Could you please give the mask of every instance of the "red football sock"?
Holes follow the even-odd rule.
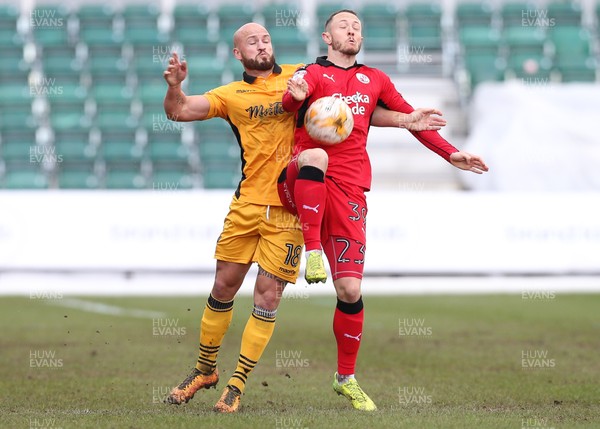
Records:
[[[362,337],[362,333],[364,318],[362,297],[355,303],[346,303],[339,300],[334,314],[333,325],[334,334],[336,339],[338,352],[338,374],[343,375],[355,374],[355,367]]]
[[[324,180],[324,174],[322,170],[312,166],[304,166],[299,171],[294,188],[294,195],[300,223],[302,227],[306,250],[321,250],[321,227],[326,200],[327,192]]]

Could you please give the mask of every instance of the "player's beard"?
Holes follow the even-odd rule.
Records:
[[[354,47],[343,48],[343,43],[334,39],[332,39],[332,49],[341,53],[345,55],[357,55],[360,51],[363,43],[355,39],[356,41],[356,46]]]
[[[260,54],[254,58],[249,58],[242,55],[242,63],[245,68],[251,70],[262,71],[266,71],[272,69],[275,63],[275,59],[274,55],[271,55],[267,58],[263,60],[259,60]]]

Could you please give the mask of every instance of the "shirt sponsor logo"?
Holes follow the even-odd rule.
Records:
[[[255,106],[251,106],[245,110],[248,112],[250,119],[267,117],[268,116],[274,116],[279,115],[285,113],[285,112],[282,106],[282,102],[279,101],[274,103],[269,103],[268,107],[261,105]]]
[[[344,94],[338,93],[332,94],[333,97],[337,97],[341,99],[350,107],[353,114],[356,115],[364,115],[366,111],[365,106],[360,104],[370,104],[370,99],[367,94],[363,94],[358,91],[355,94],[347,96],[342,95]]]

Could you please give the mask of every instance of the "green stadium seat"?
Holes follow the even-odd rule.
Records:
[[[204,121],[197,121],[193,123],[196,130],[196,134],[197,144],[201,144],[205,141],[235,142],[236,140],[231,127],[228,122],[225,121],[218,118]]]
[[[514,75],[514,77],[522,79],[528,79],[542,81],[549,81],[552,64],[551,60],[543,55],[525,53],[525,54],[510,55],[507,60],[507,70]]]
[[[164,99],[167,91],[167,85],[163,79],[160,79],[163,81],[156,81],[148,84],[138,85],[136,96],[143,104],[147,104],[162,105]]]
[[[227,141],[206,139],[199,144],[200,157],[202,164],[221,163],[234,163],[240,160],[240,147],[232,141]]]
[[[68,26],[69,14],[65,6],[59,5],[46,5],[33,8],[30,14],[30,22],[33,32],[34,39],[37,45],[44,46],[64,46],[72,43],[69,33]]]
[[[210,52],[215,54],[218,46],[219,39],[210,34],[207,28],[198,27],[176,27],[173,32],[173,41],[181,43],[184,47],[184,51],[189,56],[189,50],[203,48],[202,50],[193,52],[208,53]],[[202,45],[207,45],[209,46],[202,47]]]
[[[190,122],[179,122],[168,119],[162,105],[151,108],[146,108],[141,118],[140,125],[142,127],[148,132],[148,141],[176,141],[180,144],[182,131],[191,126]],[[161,136],[159,139],[152,138],[154,135]],[[170,137],[174,135],[179,137]]]
[[[146,187],[146,181],[141,173],[138,169],[111,169],[109,166],[104,179],[104,187],[107,189],[142,189]]]
[[[204,189],[236,189],[241,178],[241,168],[238,166],[216,165],[204,169],[202,173],[203,185]]]
[[[480,54],[470,55],[464,58],[465,64],[465,68],[469,75],[471,88],[473,88],[482,82],[489,81],[503,81],[506,68],[505,62],[494,53],[484,53]]]
[[[92,76],[101,75],[110,75],[115,74],[124,76],[127,70],[127,65],[121,56],[116,56],[110,55],[108,56],[92,56],[88,58],[87,69]]]
[[[302,9],[300,4],[288,3],[271,3],[266,5],[260,10],[260,14],[263,18],[265,27],[271,32],[276,28],[286,28],[290,29],[294,28],[299,29],[307,24],[308,20]],[[273,40],[275,42],[274,37]]]
[[[83,169],[60,169],[57,177],[59,189],[85,189],[89,190],[98,188],[99,184],[98,178],[92,171]]]
[[[214,59],[209,60],[201,57],[193,57],[187,59],[188,65],[188,93],[193,94],[202,94],[207,91],[223,84],[222,78],[225,67],[224,62]]]
[[[13,104],[8,104],[0,103],[0,130],[31,129],[36,127],[36,123],[31,110],[31,100],[25,99]],[[10,106],[10,108],[5,108],[5,106]]]
[[[135,46],[146,46],[151,48],[169,43],[169,38],[167,34],[158,31],[156,25],[152,27],[126,27],[124,33],[124,41]]]
[[[175,29],[180,28],[207,28],[210,14],[210,11],[207,5],[195,3],[179,3],[174,6],[173,13],[174,25]]]
[[[0,135],[0,144],[17,144],[25,146],[31,146],[36,144],[36,136],[35,129],[21,129],[17,128],[17,129],[4,130]],[[1,145],[0,147],[0,154],[1,152]]]
[[[568,2],[561,1],[559,2],[553,2],[547,5],[548,19],[549,20],[548,25],[549,29],[565,27],[581,27],[582,23],[582,8],[580,3],[574,2]]]
[[[503,33],[503,43],[507,46],[509,55],[522,54],[526,53],[533,54],[543,54],[546,37],[545,32],[542,28],[536,27],[512,27],[506,29]]]
[[[19,10],[14,5],[8,4],[2,4],[0,7],[0,30],[6,30],[10,31],[14,33],[17,28],[17,21],[19,17]]]
[[[170,127],[168,131],[164,129],[161,130],[160,127],[146,126],[147,135],[146,138],[148,148],[158,142],[165,143],[165,142],[175,146],[182,145],[182,134],[179,130],[179,128],[174,128]],[[161,122],[165,120],[166,116],[163,112],[159,119],[158,116],[155,116],[154,122]],[[181,125],[186,126],[188,124],[180,123],[173,123],[177,126]]]
[[[123,40],[123,35],[114,31],[111,27],[90,27],[86,26],[81,28],[79,34],[80,40],[88,46],[88,49],[106,49],[110,48],[114,51],[121,51],[122,47],[121,44]]]
[[[83,139],[79,140],[74,139],[72,140],[68,140],[57,132],[54,145],[57,155],[61,155],[63,162],[68,165],[91,166],[96,158],[97,149],[90,145],[88,141]]]
[[[410,46],[418,47],[430,50],[441,50],[442,39],[441,22],[442,11],[440,4],[418,3],[412,3],[407,6],[405,12],[405,16],[408,29],[408,37]]]
[[[54,95],[46,97],[49,104],[49,110],[51,114],[58,114],[62,113],[71,114],[75,113],[80,114],[84,114],[86,111],[86,95],[87,93],[84,87],[76,83],[72,83],[67,80],[63,76],[59,76],[56,81],[60,83],[60,86],[57,82],[59,93],[55,97]]]
[[[27,72],[31,66],[24,60],[23,53],[23,45],[19,42],[14,43],[9,41],[11,39],[3,39],[7,44],[0,43],[0,52],[2,52],[2,61],[0,61],[0,77],[3,82],[6,81],[14,85],[15,83],[15,79],[20,75],[27,79]],[[3,37],[10,36],[8,35],[4,36],[0,33],[0,41]]]
[[[10,141],[4,142],[0,147],[1,158],[6,162],[11,163],[20,163],[25,164],[30,163],[35,163],[39,156],[43,156],[44,152],[40,149],[39,152],[36,148],[35,139],[33,142],[21,141]]]
[[[106,102],[114,104],[125,104],[130,103],[132,96],[132,92],[130,88],[117,84],[108,83],[99,85],[97,84],[93,86],[90,92],[91,95],[95,101],[101,103]]]
[[[220,40],[225,42],[230,45],[232,44],[233,36],[234,32],[240,27],[246,23],[254,21],[255,10],[250,2],[242,2],[238,3],[220,4],[217,9],[217,15],[219,22],[219,34]]]
[[[597,71],[598,67],[597,61],[592,56],[587,58],[581,58],[577,59],[571,58],[563,62],[560,58],[555,59],[554,66],[556,71],[560,74],[562,82],[594,82],[600,78]]]
[[[136,128],[138,124],[138,122],[135,117],[125,112],[119,112],[113,111],[113,107],[107,107],[106,110],[98,110],[92,124],[102,130],[107,129],[115,129],[130,130]]]
[[[194,180],[191,174],[177,169],[166,169],[164,170],[157,170],[153,171],[151,180],[148,185],[149,189],[162,190],[179,190],[190,189],[194,187]]]
[[[455,26],[459,31],[471,27],[487,27],[491,29],[493,17],[493,10],[491,4],[488,2],[461,2],[456,6],[455,13]]]
[[[571,58],[588,58],[591,54],[591,37],[588,31],[579,27],[559,27],[550,32],[549,37],[553,47],[555,56],[566,59]]]
[[[109,3],[89,3],[80,5],[76,12],[76,15],[78,19],[80,29],[94,28],[111,30],[113,26],[115,15],[114,7]]]
[[[148,145],[148,155],[151,161],[163,164],[174,163],[181,165],[188,165],[189,150],[186,146],[168,141],[155,141]]]
[[[9,48],[16,47],[23,49],[23,40],[22,36],[18,33],[16,29],[6,28],[0,27],[0,48],[4,49]]]
[[[325,3],[317,3],[316,10],[317,26],[315,30],[316,33],[319,34],[324,31],[325,24],[330,15],[335,12],[339,10],[346,9],[352,9],[351,5],[347,2],[329,2]]]
[[[45,175],[39,171],[30,171],[16,170],[14,171],[7,171],[3,179],[2,187],[6,189],[44,189],[48,188],[48,181]]]
[[[307,60],[307,47],[309,40],[306,34],[295,27],[276,27],[270,31],[273,46],[276,58],[278,58],[280,53],[290,56],[294,55],[300,56],[304,59],[302,61],[304,64]]]
[[[157,21],[160,14],[160,5],[156,2],[152,2],[148,3],[132,4],[127,4],[122,11],[122,15],[125,21],[125,25],[131,25],[139,27],[146,27],[149,25],[157,26]]]
[[[74,49],[67,49],[61,48],[57,49],[51,48],[45,48],[43,52],[42,63],[43,70],[46,77],[53,77],[64,84],[68,83],[70,84],[79,82],[82,65],[81,61],[76,56]]]
[[[547,10],[543,9],[538,5],[532,2],[520,2],[508,2],[503,4],[500,8],[500,13],[502,20],[502,25],[505,29],[511,27],[523,27],[523,20],[529,20],[533,23],[537,17],[541,18],[541,14]]]
[[[164,54],[153,54],[150,49],[142,54],[138,53],[134,59],[133,69],[140,80],[162,80],[164,83],[163,73],[167,67],[167,58],[169,57]]]
[[[459,41],[465,54],[484,53],[491,53],[495,54],[498,52],[501,39],[500,32],[490,27],[468,27],[459,29]]]
[[[363,25],[364,47],[366,51],[382,51],[395,52],[397,48],[399,36],[398,31],[398,11],[396,7],[391,4],[383,3],[373,3],[371,4],[366,4],[359,13]]]
[[[80,112],[75,110],[67,111],[51,111],[49,117],[50,121],[50,125],[53,129],[60,130],[65,130],[74,128],[78,128],[87,126],[90,122],[89,118],[84,112]]]
[[[102,133],[102,143],[99,150],[99,154],[104,161],[113,164],[119,163],[132,164],[139,164],[143,157],[144,152],[142,147],[136,144],[135,130],[122,130],[112,131],[104,130]]]

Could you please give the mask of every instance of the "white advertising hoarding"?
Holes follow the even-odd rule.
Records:
[[[405,274],[568,273],[600,273],[600,193],[547,193],[373,192],[368,194],[366,274]],[[145,192],[16,191],[0,193],[0,270],[167,270],[210,271],[214,269],[213,251],[232,195],[231,191],[151,191]]]

